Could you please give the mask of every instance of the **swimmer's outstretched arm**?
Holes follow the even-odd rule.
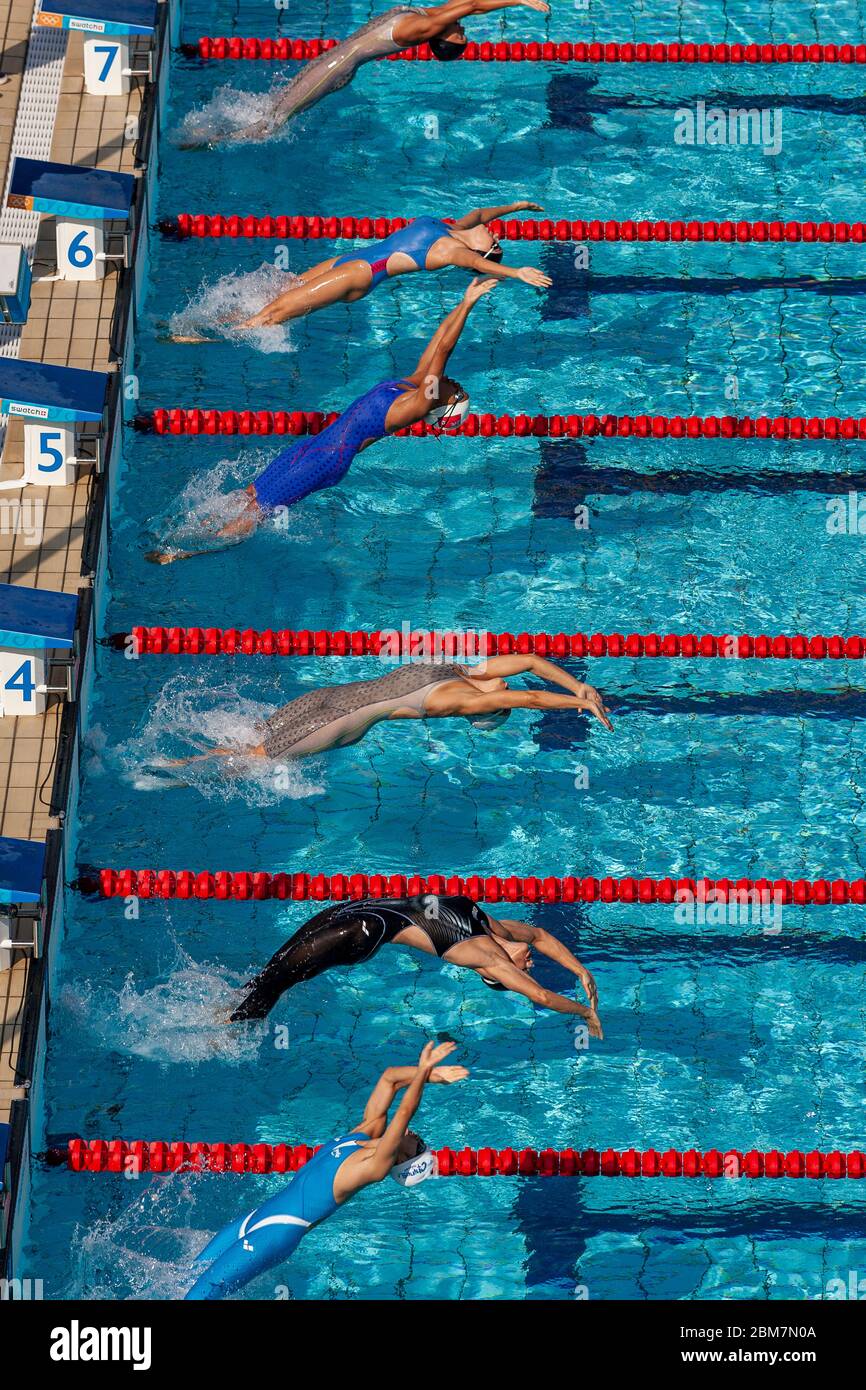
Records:
[[[440,324],[422,355],[414,372],[404,379],[416,384],[417,390],[395,400],[388,413],[387,422],[389,431],[400,429],[422,420],[429,411],[438,394],[438,387],[452,353],[458,342],[473,307],[480,299],[495,288],[495,279],[476,277],[467,288],[460,303]]]
[[[398,1091],[409,1086],[417,1071],[416,1066],[388,1067],[382,1074],[368,1100],[363,1119],[358,1128],[369,1135],[376,1126],[384,1128],[390,1108]],[[469,1076],[468,1070],[464,1067],[435,1065],[429,1076],[429,1084],[452,1084]],[[437,1051],[443,1058],[453,1051],[457,1043],[442,1044]]]
[[[442,700],[447,699],[450,707],[442,710],[437,710],[437,691],[432,692],[426,704],[427,713],[436,714],[482,715],[508,709],[561,710],[577,710],[592,714],[607,730],[612,732],[612,725],[600,698],[588,699],[579,696],[532,690],[508,690],[477,694],[468,691],[463,695],[442,695]]]
[[[562,942],[542,928],[538,928],[528,923],[511,919],[504,921],[491,919],[495,937],[501,935],[507,939],[524,942],[530,945],[541,954],[554,961],[579,979],[592,1009],[596,1011],[598,1003],[598,993],[596,984],[592,975]]]
[[[454,235],[450,237],[442,253],[442,259],[449,265],[460,265],[465,270],[475,270],[481,275],[491,275],[496,279],[521,279],[525,285],[534,285],[538,289],[545,289],[554,283],[550,277],[533,265],[506,265],[504,260],[500,262],[485,260],[480,252],[476,252],[469,246],[465,246]]]
[[[438,1046],[428,1041],[421,1054],[417,1067],[409,1069],[412,1073],[404,1095],[392,1119],[387,1122],[387,1111],[381,1112],[377,1095],[385,1096],[389,1087],[385,1073],[371,1095],[363,1119],[356,1128],[377,1142],[374,1151],[361,1151],[357,1156],[349,1158],[339,1169],[334,1182],[334,1195],[340,1203],[362,1188],[384,1179],[396,1163],[401,1142],[420,1104],[424,1089],[440,1062],[454,1050],[456,1043],[447,1042]]]
[[[473,961],[470,950],[461,954],[460,964],[475,969],[483,976],[496,981],[509,990],[523,995],[539,1006],[563,1014],[577,1015],[585,1021],[591,1036],[603,1039],[603,1034],[600,1020],[594,1008],[585,1006],[554,991],[545,989],[512,962],[503,950],[503,959],[491,959],[489,952],[485,951],[482,943],[477,946],[471,942],[463,944],[477,951],[477,962]]]
[[[504,206],[479,208],[472,210],[453,224],[458,228],[467,230],[480,225],[486,225],[490,222],[520,211],[543,211],[542,205],[526,200],[522,200]]]
[[[558,686],[594,707],[592,712],[598,717],[607,713],[601,694],[596,688],[586,683],[578,681],[557,664],[536,655],[490,656],[476,668],[472,668],[485,678],[503,678],[523,674],[533,674],[542,679]],[[610,728],[609,721],[601,720]]]
[[[424,9],[417,13],[400,18],[393,27],[395,40],[410,46],[436,38],[454,23],[470,17],[491,13],[508,8],[524,7],[548,14],[550,8],[545,0],[446,0],[442,4]]]

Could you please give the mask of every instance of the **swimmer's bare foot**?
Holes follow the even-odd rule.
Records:
[[[169,332],[162,336],[160,341],[181,344],[201,344],[214,343],[218,341],[217,339],[209,338],[202,335],[194,334],[177,334]]]

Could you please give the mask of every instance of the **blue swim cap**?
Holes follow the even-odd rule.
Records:
[[[480,730],[487,731],[492,730],[498,727],[506,721],[511,713],[510,709],[503,709],[483,715],[471,715],[467,716],[471,724],[476,728]]]

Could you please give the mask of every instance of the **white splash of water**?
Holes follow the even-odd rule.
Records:
[[[168,321],[168,332],[173,339],[213,339],[221,337],[233,342],[243,341],[265,353],[290,353],[296,350],[291,341],[288,323],[268,327],[242,328],[237,326],[298,283],[298,276],[266,262],[254,270],[247,272],[233,272],[215,281],[204,281],[185,307],[174,313]]]
[[[90,982],[61,990],[60,1003],[82,1023],[98,1031],[101,1044],[115,1052],[165,1064],[217,1061],[234,1065],[255,1057],[264,1031],[258,1026],[239,1028],[225,1021],[239,1000],[239,980],[224,968],[196,962],[179,946],[168,977],[146,987],[139,984],[131,973],[118,991]]]
[[[188,111],[171,139],[180,148],[206,148],[227,139],[240,137],[243,144],[267,138],[274,134],[273,118],[276,95],[286,86],[277,79],[270,90],[257,93],[238,89],[227,84],[216,89],[209,100],[200,108]]]
[[[188,1175],[163,1175],[151,1178],[130,1178],[124,1190],[129,1199],[117,1215],[102,1217],[88,1227],[77,1226],[71,1246],[72,1271],[70,1296],[117,1300],[120,1289],[128,1290],[125,1296],[131,1299],[181,1299],[195,1279],[193,1262],[210,1238],[210,1233],[179,1225],[192,1205],[196,1179]]]
[[[324,793],[324,787],[309,777],[309,765],[295,760],[276,765],[271,759],[252,756],[248,751],[262,741],[261,723],[277,708],[242,694],[242,676],[236,684],[215,685],[205,674],[180,673],[166,683],[147,715],[143,726],[130,741],[119,745],[113,754],[120,776],[140,790],[193,787],[208,799],[225,802],[230,793],[255,806],[275,805],[286,799],[300,799]],[[229,756],[207,756],[216,748],[233,750]],[[192,757],[194,761],[173,761]]]
[[[222,543],[218,536],[219,530],[248,512],[250,500],[245,488],[261,468],[250,455],[235,460],[225,459],[191,476],[178,497],[148,523],[145,539],[161,552],[170,553],[206,548],[214,551],[238,542],[230,538]]]

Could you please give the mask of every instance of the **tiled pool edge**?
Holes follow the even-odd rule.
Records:
[[[81,744],[94,666],[96,634],[104,609],[109,521],[127,412],[124,389],[124,364],[131,362],[136,305],[141,302],[149,233],[149,211],[154,197],[156,134],[166,101],[171,48],[180,41],[180,0],[161,0],[154,44],[154,84],[144,89],[135,162],[139,170],[130,217],[130,267],[120,272],[110,339],[118,367],[110,376],[102,472],[96,476],[85,521],[81,561],[81,577],[92,576],[92,589],[81,591],[76,631],[73,697],[63,708],[49,814],[61,818],[62,829],[49,830],[46,837],[45,900],[41,956],[31,963],[24,994],[15,1078],[24,1095],[10,1104],[11,1137],[6,1170],[7,1196],[0,1233],[0,1279],[14,1280],[27,1230],[31,1162],[42,1128],[42,1084],[51,989],[63,927],[64,893],[74,853],[72,838],[77,803]]]

